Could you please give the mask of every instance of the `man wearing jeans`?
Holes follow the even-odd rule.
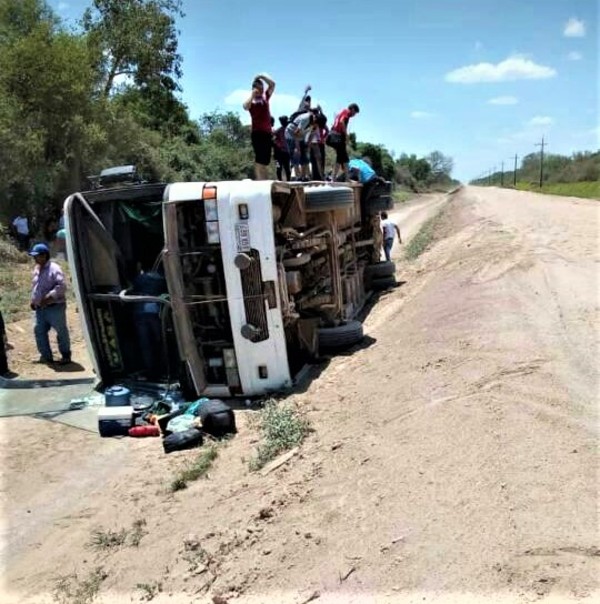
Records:
[[[381,212],[381,225],[383,233],[384,245],[384,250],[386,261],[391,261],[391,252],[393,245],[395,235],[397,232],[399,243],[402,243],[400,231],[396,223],[389,219],[387,212]]]
[[[165,343],[163,339],[163,333],[161,315],[161,303],[156,301],[135,302],[133,310],[135,326],[140,346],[141,358],[144,368],[144,378],[156,382],[164,372],[165,358]],[[167,287],[165,277],[157,271],[152,271],[152,267],[144,266],[144,270],[134,279],[130,294],[140,296],[159,297],[167,292]]]
[[[33,246],[29,253],[35,260],[35,267],[33,273],[31,301],[31,307],[35,312],[35,323],[34,332],[37,346],[40,356],[39,363],[54,363],[48,335],[48,331],[52,328],[56,331],[59,351],[61,355],[60,364],[71,364],[71,355],[70,340],[66,318],[66,302],[65,298],[66,286],[63,272],[58,264],[50,260],[50,252],[48,246],[42,242]]]

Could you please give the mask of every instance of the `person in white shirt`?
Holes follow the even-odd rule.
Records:
[[[381,215],[382,220],[381,225],[383,233],[384,245],[384,251],[387,262],[391,260],[391,251],[393,246],[395,234],[397,233],[399,243],[402,243],[400,231],[396,223],[389,219],[387,212],[382,212]]]
[[[19,215],[13,220],[12,225],[15,231],[20,251],[28,251],[29,247],[30,237],[29,226],[27,216]]]

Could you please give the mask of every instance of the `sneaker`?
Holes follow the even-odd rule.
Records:
[[[66,357],[62,357],[58,363],[60,365],[66,365],[71,364],[72,360],[71,361],[71,356],[64,356]]]

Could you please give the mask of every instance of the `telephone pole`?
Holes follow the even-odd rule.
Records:
[[[514,171],[513,184],[516,190],[517,178],[517,161],[518,157],[517,154],[515,154],[514,159]]]
[[[546,143],[543,136],[542,139],[541,143],[534,145],[541,147],[540,162],[540,181],[539,185],[540,189],[542,188],[543,184],[543,170],[544,152],[544,148],[547,144],[547,141]]]
[[[504,187],[504,161],[502,161],[501,164],[501,187]]]

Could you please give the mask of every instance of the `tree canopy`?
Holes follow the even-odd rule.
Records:
[[[64,26],[45,0],[0,0],[0,214],[5,218],[19,210],[41,218],[56,212],[68,193],[89,187],[89,177],[112,165],[135,164],[146,178],[165,181],[239,179],[252,177],[253,157],[249,130],[235,113],[213,112],[192,120],[187,106],[181,101],[179,81],[182,74],[182,58],[178,51],[177,19],[182,16],[182,0],[91,0],[76,30]],[[381,144],[359,141],[351,134],[350,141],[355,156],[368,156],[378,174],[415,189],[427,185],[438,175],[449,175],[453,161],[437,152],[426,159],[404,154],[398,160]]]

